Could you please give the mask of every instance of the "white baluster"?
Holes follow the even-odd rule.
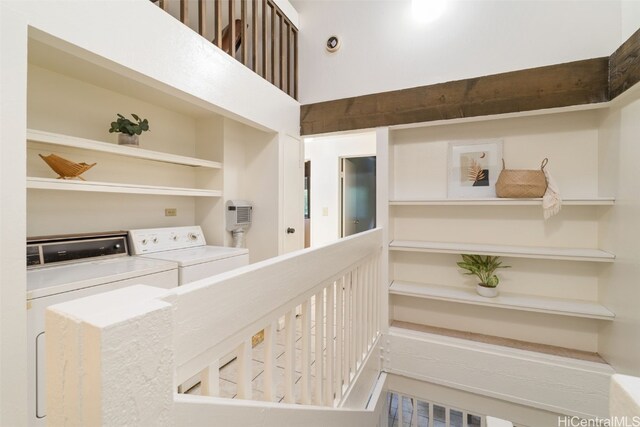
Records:
[[[369,262],[370,261],[366,260],[363,265],[364,274],[363,275],[363,297],[362,301],[363,309],[363,319],[362,342],[362,346],[363,352],[365,355],[368,351],[369,331],[368,315],[369,313],[369,303],[368,298],[370,291],[369,292],[370,284],[370,277]]]
[[[403,419],[403,411],[404,399],[402,395],[398,394],[397,416],[398,422],[398,426],[400,427],[404,427],[403,424],[404,424]]]
[[[358,366],[358,356],[360,348],[360,317],[359,294],[361,289],[360,282],[360,278],[361,274],[360,270],[357,266],[354,270],[352,294],[352,317],[353,321],[352,330],[352,359],[351,363],[352,365],[351,370],[355,378]]]
[[[263,374],[264,381],[263,383],[264,401],[275,401],[276,397],[275,384],[276,354],[276,335],[278,327],[278,321],[273,322],[264,329],[264,368]]]
[[[344,304],[345,308],[344,325],[344,359],[343,368],[344,372],[343,375],[345,388],[350,382],[350,378],[352,354],[352,320],[351,322],[352,312],[351,308],[352,304],[351,300],[352,280],[352,272],[345,276],[345,280],[344,287],[345,285]]]
[[[219,359],[215,359],[206,369],[202,371],[201,378],[201,394],[203,395],[216,397],[219,396]]]
[[[372,331],[371,316],[373,305],[371,300],[373,279],[372,260],[370,257],[366,262],[366,283],[365,292],[364,298],[367,309],[365,313],[365,334],[364,349],[366,353],[370,347],[371,341]]]
[[[311,404],[311,323],[311,307],[310,300],[305,300],[302,305],[302,364],[301,368],[302,372],[302,380],[301,378],[302,391],[301,396],[303,404]]]
[[[367,315],[367,337],[368,349],[372,345],[375,326],[374,325],[374,318],[373,314],[374,310],[374,301],[373,296],[375,292],[375,282],[374,261],[374,257],[371,257],[369,261],[369,279],[368,292],[367,296],[368,304],[369,309]]]
[[[363,310],[364,304],[363,305],[364,277],[364,269],[361,264],[358,268],[356,307],[358,322],[356,330],[356,336],[357,340],[356,349],[356,369],[359,369],[361,365],[363,353],[363,339],[365,327],[364,320],[365,319]]]
[[[249,337],[237,349],[238,376],[237,389],[237,397],[241,399],[251,399],[252,397],[252,353],[252,344],[251,337]]]
[[[334,327],[335,323],[334,319],[335,307],[334,289],[335,281],[326,288],[326,316],[325,320],[326,342],[326,359],[325,390],[325,395],[324,400],[325,406],[333,406],[334,394]]]
[[[413,409],[412,414],[411,426],[418,426],[418,401],[416,398],[412,398],[412,405]]]
[[[373,339],[376,329],[374,317],[375,305],[375,300],[374,296],[377,288],[376,285],[375,267],[376,257],[372,257],[369,262],[369,276],[368,299],[369,303],[368,318],[367,325],[368,323],[368,334],[367,338],[368,346],[369,348],[373,343]]]
[[[381,322],[380,318],[381,306],[381,300],[380,295],[382,291],[381,288],[381,284],[385,282],[380,279],[380,265],[381,261],[380,252],[377,252],[375,256],[374,284],[374,288],[373,292],[374,296],[374,322],[373,320],[375,331],[374,338],[377,337],[381,329]]]
[[[324,289],[315,295],[315,349],[314,353],[315,359],[315,378],[314,399],[314,403],[318,405],[322,405],[323,396],[322,393],[323,371],[323,335],[324,313],[323,309],[324,303]]]
[[[284,384],[285,388],[284,401],[286,403],[295,403],[294,387],[295,383],[295,348],[296,326],[295,308],[285,314],[285,361]]]
[[[335,364],[335,382],[336,398],[339,399],[342,397],[342,393],[343,363],[342,364],[343,356],[342,352],[343,350],[344,328],[343,324],[344,308],[344,292],[345,278],[344,276],[338,280],[336,284],[336,351]]]

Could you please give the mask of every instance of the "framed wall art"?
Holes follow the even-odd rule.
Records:
[[[503,144],[502,140],[482,140],[478,141],[458,141],[450,142],[448,148],[448,198],[491,198],[496,197],[495,184],[501,169],[502,152]]]

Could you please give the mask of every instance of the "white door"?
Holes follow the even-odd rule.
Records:
[[[283,235],[282,241],[283,243],[281,253],[286,253],[304,248],[304,181],[303,146],[302,141],[286,134],[282,138],[283,201],[282,212],[283,220],[283,224],[281,232]]]

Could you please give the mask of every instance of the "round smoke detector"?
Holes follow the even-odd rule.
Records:
[[[340,47],[341,45],[340,41],[338,37],[334,35],[332,35],[327,39],[326,43],[326,47],[327,51],[332,53],[337,51]]]

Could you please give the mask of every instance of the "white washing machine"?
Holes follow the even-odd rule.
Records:
[[[248,265],[249,261],[249,249],[230,247],[208,246],[200,226],[187,226],[163,228],[130,230],[128,235],[132,254],[142,257],[178,263],[179,277],[179,285],[183,285]],[[177,388],[179,392],[187,391],[200,383],[200,375],[196,375],[183,383]],[[237,356],[233,352],[220,359],[221,366],[231,361]]]
[[[45,375],[44,371],[46,354],[45,345],[45,309],[51,305],[132,285],[141,284],[165,288],[176,287],[178,280],[178,269],[176,263],[159,260],[128,256],[127,232],[118,232],[89,235],[59,236],[29,239],[27,243],[27,266],[28,378],[29,426],[46,426]]]
[[[248,265],[249,261],[249,249],[242,248],[211,246],[207,245],[200,226],[186,226],[164,228],[129,230],[129,237],[132,254],[155,259],[176,262],[179,267],[179,286]]]

